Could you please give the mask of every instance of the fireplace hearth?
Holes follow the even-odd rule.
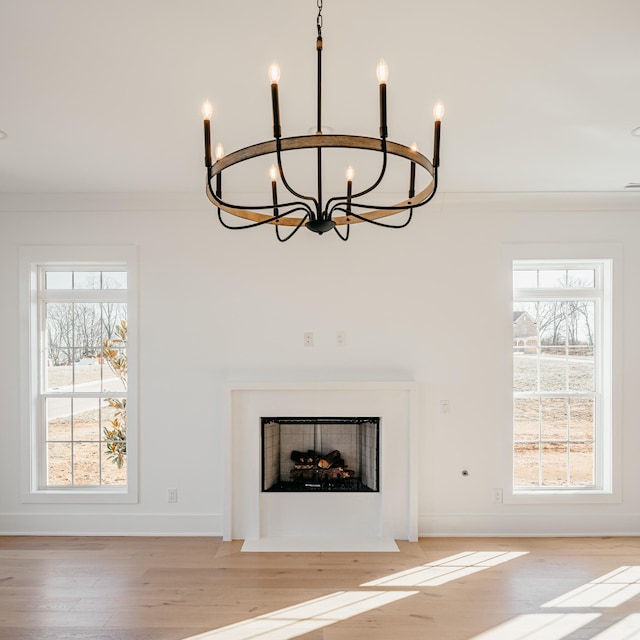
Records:
[[[379,431],[380,419],[375,417],[262,417],[261,422],[262,475],[262,492],[379,492]]]

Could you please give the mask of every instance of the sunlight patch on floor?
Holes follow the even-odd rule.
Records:
[[[526,614],[518,616],[494,628],[475,636],[469,640],[561,640],[576,630],[602,615],[597,613],[581,614],[568,614]]]
[[[519,557],[529,552],[500,552],[496,551],[474,552],[465,552],[378,579],[363,584],[362,587],[377,586],[408,586],[412,587],[437,586],[476,573]]]
[[[593,637],[592,640],[640,640],[640,614],[631,614],[610,627],[598,635]]]
[[[543,608],[560,607],[616,607],[640,594],[640,566],[623,566],[609,573],[542,605]]]
[[[287,640],[313,631],[418,593],[414,591],[395,591],[391,592],[371,591],[365,592],[348,591],[339,592],[290,607],[191,637],[184,640]]]

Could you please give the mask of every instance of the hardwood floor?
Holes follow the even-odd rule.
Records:
[[[241,542],[224,543],[216,538],[0,537],[0,639],[5,640],[179,640],[339,592],[382,592],[401,599],[360,612],[347,608],[342,615],[316,617],[306,631],[294,636],[276,630],[263,638],[273,640],[295,637],[305,640],[467,640],[486,631],[482,640],[503,639],[582,640],[607,632],[612,640],[640,639],[640,629],[636,635],[613,635],[612,626],[640,609],[639,584],[615,606],[594,606],[590,602],[549,609],[541,605],[623,566],[640,566],[640,538],[450,538],[422,539],[417,543],[399,542],[400,553],[241,553]],[[526,553],[467,575],[455,572],[438,584],[423,586],[392,585],[366,586],[362,584],[462,553],[483,551]],[[599,615],[568,635],[543,630],[541,635],[489,631],[524,614],[549,615],[595,613]],[[263,640],[251,622],[232,637],[241,640]],[[224,637],[220,634],[210,634],[211,640]]]

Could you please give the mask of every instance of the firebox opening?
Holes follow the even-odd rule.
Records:
[[[330,491],[353,492],[379,492],[379,435],[380,417],[262,417],[261,422],[262,466],[262,492],[321,492]]]

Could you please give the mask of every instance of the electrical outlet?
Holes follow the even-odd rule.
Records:
[[[177,488],[170,488],[168,489],[167,500],[168,498],[168,503],[177,503],[178,499],[177,490]]]
[[[346,344],[346,332],[342,331],[338,331],[336,334],[336,345],[339,347],[344,347]]]
[[[314,345],[314,336],[313,332],[309,331],[308,332],[304,332],[304,346],[307,347],[313,347]]]
[[[448,400],[441,400],[440,403],[440,410],[441,414],[449,414],[450,412],[450,401]]]
[[[499,504],[503,503],[503,490],[500,488],[495,488],[493,491],[493,500],[494,504]]]

